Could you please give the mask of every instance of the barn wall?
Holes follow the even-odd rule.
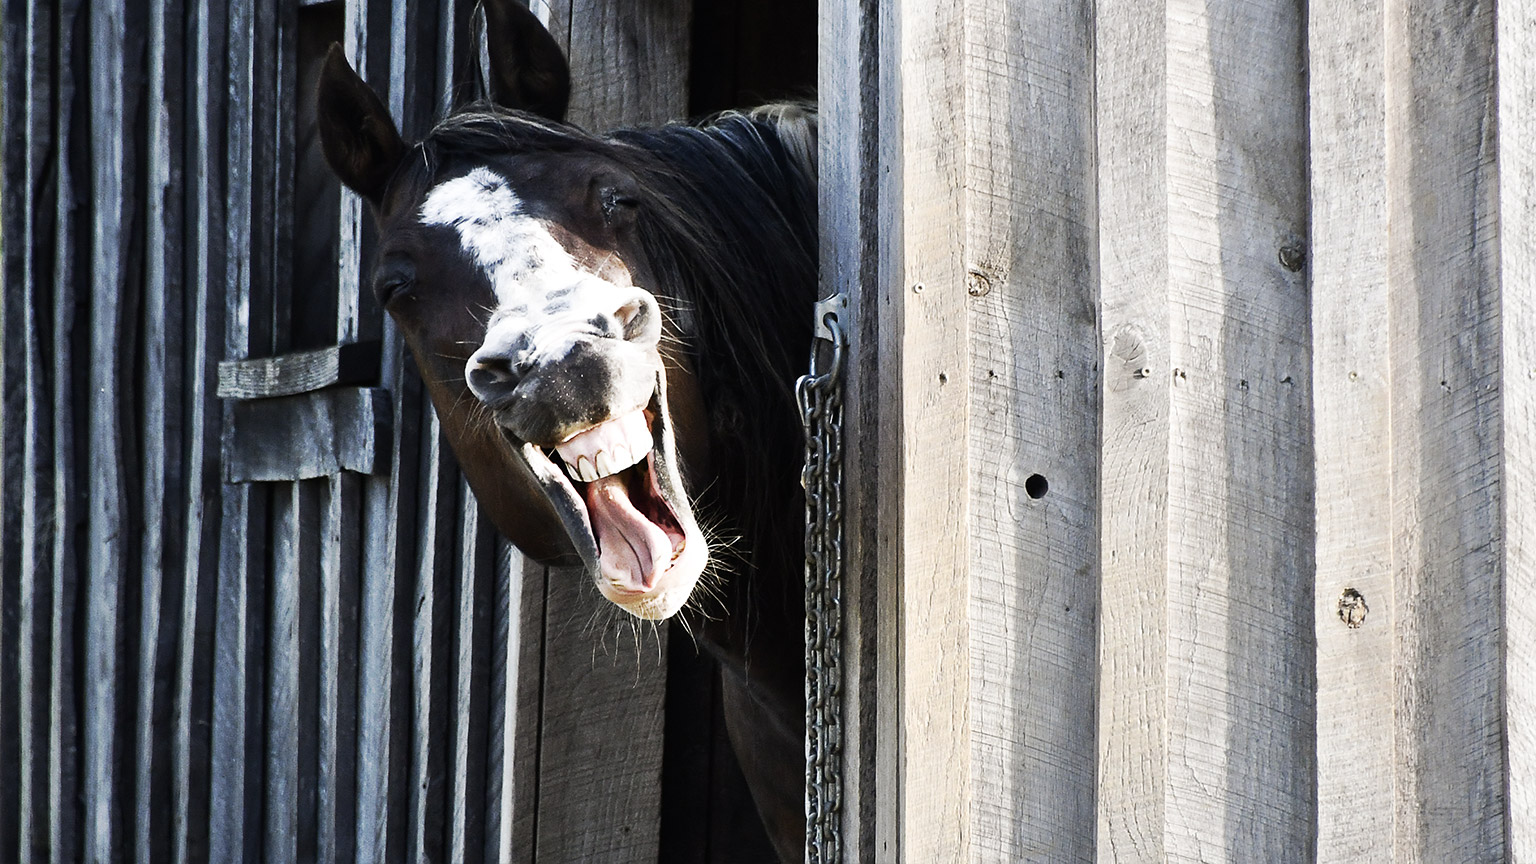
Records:
[[[845,826],[864,861],[1517,861],[1533,856],[1531,570],[1529,555],[1532,363],[1531,38],[1536,21],[1526,3],[1237,4],[970,0],[958,4],[825,2],[823,180],[824,290],[851,285],[859,313],[849,412],[853,534],[850,630],[862,635],[847,681],[860,734],[846,750],[853,786]]]
[[[374,305],[366,279],[373,238],[366,209],[322,169],[309,120],[314,62],[336,38],[411,138],[473,89],[473,4],[467,0],[224,3],[220,0],[5,3],[3,296],[0,323],[0,861],[656,861],[661,853],[662,735],[668,665],[664,633],[617,631],[585,576],[527,565],[482,521],[394,329]],[[576,72],[575,119],[598,126],[678,117],[686,104],[688,1],[649,4],[647,16],[619,15],[615,2],[573,0],[544,9]]]

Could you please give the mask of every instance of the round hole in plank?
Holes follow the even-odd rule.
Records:
[[[1043,497],[1047,494],[1049,487],[1047,479],[1042,474],[1032,474],[1025,480],[1025,490],[1031,499],[1039,499]]]

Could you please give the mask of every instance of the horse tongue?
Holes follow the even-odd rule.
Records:
[[[601,575],[626,589],[635,592],[650,590],[671,559],[671,543],[665,531],[640,513],[630,500],[627,488],[617,474],[589,482],[586,491],[586,501],[594,532],[599,542]]]

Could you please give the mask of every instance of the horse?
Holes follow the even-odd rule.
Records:
[[[719,663],[726,730],[774,849],[785,862],[801,857],[804,839],[803,494],[798,482],[803,440],[792,384],[810,354],[816,281],[815,107],[792,104],[720,115],[707,122],[592,133],[565,123],[571,72],[557,44],[534,15],[512,0],[484,0],[490,98],[449,113],[419,143],[405,143],[381,100],[332,45],[317,86],[318,127],[326,160],[342,183],[368,202],[378,228],[372,290],[404,338],[465,477],[492,524],[526,555],[545,564],[581,564],[604,598],[639,620],[681,619]]]

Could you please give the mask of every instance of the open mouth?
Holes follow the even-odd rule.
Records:
[[[662,620],[681,608],[703,568],[708,549],[685,497],[676,466],[675,451],[659,386],[648,407],[594,425],[550,449],[523,443],[519,450],[549,496],[601,592],[614,603],[641,618]]]

